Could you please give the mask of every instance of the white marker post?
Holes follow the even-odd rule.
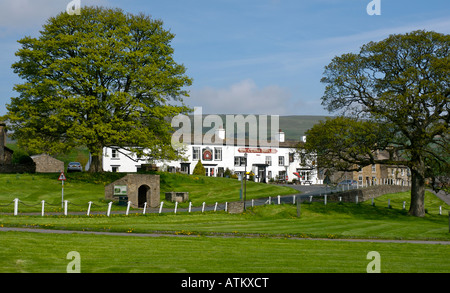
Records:
[[[40,202],[42,203],[41,216],[44,216],[45,205],[45,201],[43,200]]]
[[[177,211],[178,202],[175,202],[175,205],[174,212],[176,215]]]
[[[17,216],[18,212],[18,204],[19,200],[20,199],[16,198],[14,200],[14,216]]]
[[[64,182],[66,179],[65,174],[64,176],[64,172],[61,172],[59,177],[58,180],[62,182],[62,194],[61,192],[62,198],[61,202],[62,204],[62,209],[64,206]]]
[[[90,211],[92,202],[93,201],[88,202],[88,206],[87,215],[88,217],[90,215]]]
[[[109,202],[108,207],[107,214],[108,218],[110,216],[111,208],[113,202]]]
[[[188,212],[191,213],[192,202],[189,202],[189,205]]]
[[[214,212],[216,212],[218,203],[217,202],[215,203]]]
[[[145,216],[147,206],[147,202],[144,203],[143,213]]]
[[[163,213],[162,212],[162,210],[164,202],[162,201],[160,205],[159,214]]]
[[[202,207],[202,214],[204,212],[205,206],[205,202],[203,202]]]
[[[68,202],[66,199],[64,202],[64,215],[67,216],[67,210]]]
[[[131,201],[128,201],[127,206],[126,215],[128,216],[131,203]]]

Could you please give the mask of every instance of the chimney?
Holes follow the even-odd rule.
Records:
[[[285,140],[285,135],[284,133],[280,128],[278,134],[279,138],[279,142],[284,142]]]
[[[218,138],[224,140],[225,138],[225,128],[224,130],[221,124],[217,130],[216,128],[216,133],[215,133]]]

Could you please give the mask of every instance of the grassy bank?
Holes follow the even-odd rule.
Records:
[[[12,202],[15,197],[21,200],[20,212],[40,212],[40,204],[43,199],[47,205],[46,212],[61,212],[61,197],[62,189],[61,182],[57,180],[59,174],[0,174],[0,212],[13,212]],[[189,192],[190,198],[194,206],[199,206],[204,202],[211,204],[218,202],[235,201],[239,200],[240,181],[234,179],[198,176],[157,172],[160,176],[160,201],[165,201],[164,193],[171,191]],[[67,180],[64,184],[64,199],[71,202],[70,211],[86,211],[89,201],[93,201],[92,211],[105,210],[107,203],[104,199],[104,186],[120,178],[126,174],[115,173],[91,174],[87,173],[66,173]],[[286,187],[252,182],[247,183],[247,199],[270,196],[283,195],[296,193],[296,190]],[[172,203],[165,202],[164,207],[173,207]],[[114,206],[114,210],[125,209],[122,207]],[[179,207],[187,207],[189,203],[184,203]]]
[[[443,205],[445,209],[449,210],[448,206],[439,201],[435,201],[432,194],[428,195],[427,205],[433,212],[428,214],[423,218],[409,216],[401,206],[384,207],[381,203],[391,198],[391,204],[394,198],[400,202],[408,199],[410,193],[391,194],[378,198],[379,205],[372,206],[369,201],[360,204],[348,203],[329,203],[325,206],[322,202],[305,203],[301,204],[301,216],[297,217],[297,207],[291,204],[259,206],[248,210],[242,214],[228,214],[224,212],[190,212],[158,214],[157,213],[142,215],[141,211],[125,215],[113,215],[109,218],[104,215],[90,216],[7,216],[0,216],[0,225],[5,226],[42,228],[53,229],[141,233],[150,233],[156,231],[165,231],[176,233],[207,235],[217,233],[229,233],[233,235],[255,234],[269,237],[275,235],[290,237],[358,238],[405,239],[438,240],[450,240],[448,221],[448,213],[438,214],[438,205]]]

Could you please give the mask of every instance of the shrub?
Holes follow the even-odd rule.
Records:
[[[193,171],[193,175],[203,175],[204,177],[206,170],[205,172],[205,167],[204,169],[203,165],[200,160],[199,160],[196,165]]]

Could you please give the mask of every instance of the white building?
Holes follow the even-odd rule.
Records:
[[[192,143],[185,146],[185,160],[149,162],[145,159],[140,159],[133,153],[123,148],[108,147],[103,149],[103,170],[113,172],[136,172],[140,169],[142,164],[156,164],[161,170],[171,172],[179,172],[188,174],[192,174],[195,166],[200,159],[205,169],[205,176],[211,176],[222,177],[228,168],[234,174],[242,175],[244,171],[253,172],[255,181],[262,182],[268,182],[272,179],[274,180],[289,181],[298,180],[303,183],[309,183],[316,184],[320,183],[317,177],[317,171],[316,167],[311,167],[311,162],[301,162],[300,156],[296,151],[295,147],[298,142],[286,142],[284,139],[284,133],[279,131],[279,146],[275,147],[245,146],[233,144],[229,145],[224,142],[219,144],[198,144]],[[245,166],[245,157],[247,154],[247,166]],[[226,137],[223,133],[218,136]],[[224,131],[222,128],[218,131]]]

